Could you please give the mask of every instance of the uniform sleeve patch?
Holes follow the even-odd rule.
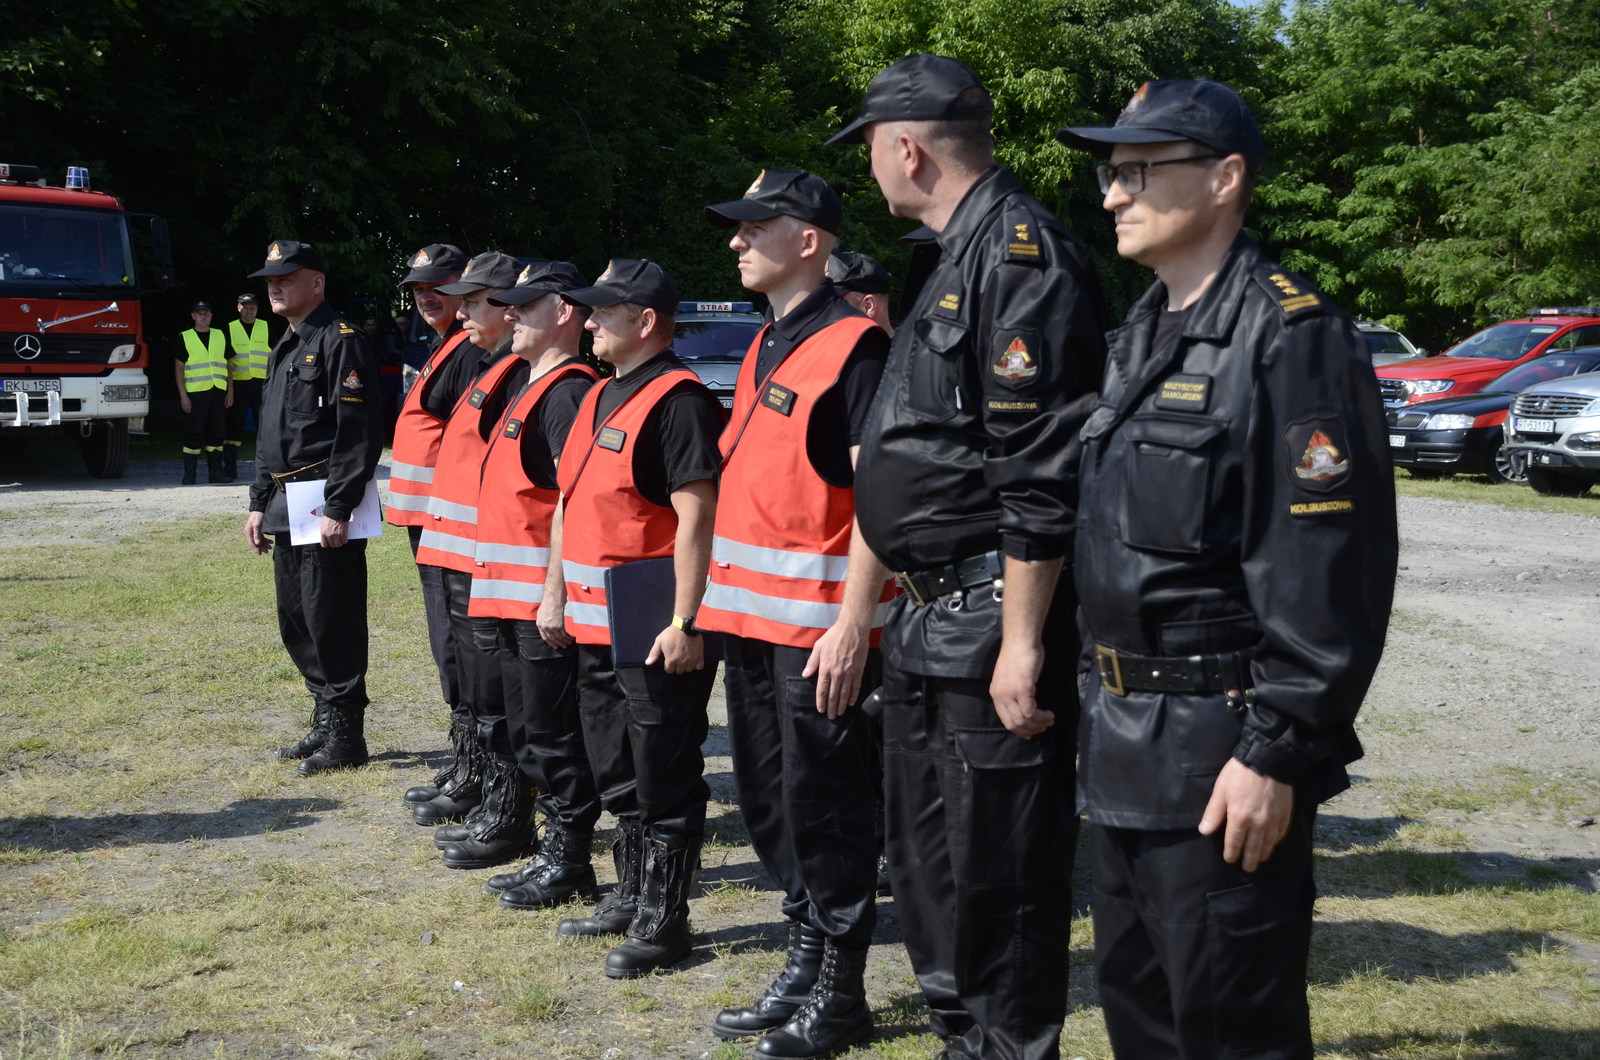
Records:
[[[348,395],[340,395],[339,400],[342,403],[357,404],[357,405],[364,404],[364,398],[356,397]]]
[[[793,409],[797,396],[796,392],[780,385],[775,383],[769,383],[762,395],[761,404],[777,411],[785,416],[789,416]]]
[[[991,373],[1004,386],[1019,388],[1027,385],[1037,378],[1040,368],[1039,364],[1040,344],[1037,331],[1003,331],[996,333],[995,352],[991,365]]]
[[[986,404],[987,410],[993,412],[1008,412],[1012,413],[1025,412],[1037,412],[1040,406],[1038,401],[1009,401],[989,400]]]
[[[606,427],[600,431],[597,441],[599,447],[616,452],[622,451],[626,438],[626,433],[614,427]]]
[[[1207,410],[1212,382],[1211,377],[1203,375],[1174,375],[1162,381],[1154,403],[1157,408],[1178,411],[1203,412]]]
[[[1353,512],[1355,507],[1354,500],[1349,498],[1338,498],[1312,502],[1297,502],[1289,506],[1290,516],[1298,517],[1321,516]]]
[[[1289,425],[1284,434],[1291,479],[1298,488],[1318,492],[1328,492],[1347,483],[1352,473],[1348,457],[1347,433],[1342,422],[1334,418],[1318,418],[1299,421]]]
[[[357,371],[352,369],[343,380],[343,386],[347,389],[353,391],[358,391],[363,389],[364,385]]]

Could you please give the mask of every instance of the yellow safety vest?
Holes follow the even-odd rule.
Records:
[[[232,378],[236,381],[255,379],[265,380],[270,351],[266,322],[258,317],[247,334],[242,320],[237,319],[229,323],[229,333],[233,356],[230,363]]]
[[[207,343],[202,345],[199,335],[193,328],[182,333],[187,352],[184,374],[185,389],[191,393],[198,392],[214,388],[227,390],[226,343],[219,329],[210,329],[207,334]]]

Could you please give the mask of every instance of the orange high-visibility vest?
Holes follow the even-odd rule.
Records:
[[[425,525],[427,500],[431,492],[440,445],[446,422],[425,409],[422,402],[425,382],[467,341],[466,331],[461,329],[444,340],[432,354],[409,390],[396,423],[391,453],[392,463],[386,521],[395,526]]]
[[[441,439],[434,480],[415,561],[471,574],[475,567],[477,509],[483,461],[488,448],[484,421],[486,414],[482,410],[505,383],[514,368],[525,363],[516,354],[507,354],[485,371],[457,403],[447,423]]]
[[[558,465],[558,480],[564,500],[562,559],[567,596],[565,629],[580,643],[603,646],[611,643],[604,577],[607,568],[627,562],[673,555],[678,522],[675,509],[649,501],[638,489],[634,477],[634,447],[645,423],[663,397],[681,385],[703,386],[692,371],[678,368],[650,381],[600,423],[595,423],[598,401],[609,379],[592,388],[581,406]]]
[[[560,491],[538,486],[529,479],[522,461],[522,435],[536,422],[538,406],[553,384],[578,375],[594,382],[597,373],[578,361],[569,361],[551,369],[528,386],[507,411],[483,461],[478,508],[477,540],[469,610],[470,615],[526,621],[535,621],[542,599],[549,561],[550,530]]]
[[[835,385],[861,336],[876,325],[868,318],[852,317],[833,323],[807,338],[761,381],[756,378],[757,355],[768,329],[757,335],[742,364],[736,385],[732,417],[721,438],[723,462],[712,550],[710,583],[695,621],[703,628],[800,648],[810,648],[841,614],[855,504],[853,489],[829,484],[817,472],[807,454],[807,433],[819,399]],[[886,579],[871,624],[871,643],[876,646],[895,585]]]

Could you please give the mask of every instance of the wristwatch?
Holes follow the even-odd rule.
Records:
[[[694,624],[693,616],[685,617],[674,614],[671,621],[672,627],[692,636],[698,636],[701,632]]]

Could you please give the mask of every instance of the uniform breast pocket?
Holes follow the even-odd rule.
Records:
[[[958,390],[961,380],[960,363],[966,347],[967,328],[963,324],[934,318],[924,318],[916,322],[918,341],[909,367],[907,401],[908,407],[926,419],[941,421],[951,418],[961,409],[965,401],[975,400],[975,395],[961,395]]]
[[[287,411],[293,416],[304,418],[315,416],[319,410],[322,393],[322,384],[321,379],[323,372],[321,365],[298,366],[290,373],[286,388],[285,403]]]
[[[1216,420],[1134,416],[1125,426],[1127,474],[1123,533],[1125,542],[1135,548],[1178,553],[1197,553],[1202,549],[1208,505],[1225,423]]]

